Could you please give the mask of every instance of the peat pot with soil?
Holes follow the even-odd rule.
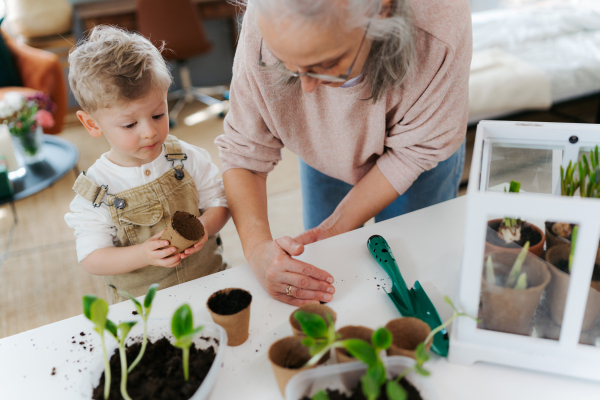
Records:
[[[178,254],[184,251],[202,239],[205,234],[204,228],[198,217],[183,211],[178,211],[173,214],[170,222],[162,234],[160,239],[169,241],[170,245],[176,247],[176,252],[172,254]]]
[[[508,251],[491,252],[485,256],[481,289],[481,313],[483,328],[490,330],[525,335],[529,335],[533,318],[543,293],[551,278],[546,264],[543,260],[528,252],[528,242],[519,253]]]
[[[148,319],[157,285],[151,285],[143,304],[125,293],[122,295],[130,297],[141,320],[116,324],[107,318],[108,306],[104,300],[88,295],[83,298],[84,314],[94,325],[94,329],[100,336],[102,348],[101,358],[90,370],[89,380],[85,380],[82,389],[83,398],[101,399],[121,399],[130,400],[143,399],[198,400],[207,398],[215,382],[223,360],[224,348],[227,343],[227,336],[224,330],[215,324],[206,321],[195,327],[190,306],[185,304],[178,308],[171,319]]]
[[[570,281],[573,247],[571,244],[558,244],[546,252],[546,260],[550,264],[549,268],[552,278],[549,287],[548,293],[550,300],[550,311],[552,319],[556,324],[561,325],[563,318]],[[587,300],[582,327],[583,331],[591,329],[595,324],[600,316],[600,251],[596,254],[596,258],[589,290]]]
[[[237,346],[242,344],[247,340],[249,333],[250,309],[252,300],[252,296],[248,291],[238,288],[228,288],[217,291],[210,296],[207,302],[207,307],[211,315],[214,322],[224,328],[227,333],[229,346]]]

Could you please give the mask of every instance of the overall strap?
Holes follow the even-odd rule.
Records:
[[[103,204],[110,206],[114,206],[119,209],[125,208],[126,204],[125,200],[116,197],[108,193],[108,185],[97,185],[88,178],[83,170],[75,182],[73,187],[73,191],[92,203],[94,208],[100,207]],[[104,202],[103,201],[105,195],[109,196],[108,203]]]
[[[174,177],[175,176],[177,180],[181,180],[185,177],[183,162],[187,159],[187,155],[183,153],[179,141],[176,137],[172,135],[168,135],[164,143],[165,151],[165,157],[167,161],[171,161],[173,168],[175,171]],[[175,166],[175,161],[180,160],[180,165]]]
[[[187,154],[183,153],[179,141],[176,137],[172,135],[168,135],[164,143],[165,151],[165,156],[168,161],[177,160],[187,160]]]
[[[85,171],[82,171],[75,182],[73,187],[73,191],[92,203],[94,207],[98,207],[101,205],[102,201],[108,190],[108,185],[98,185],[93,182],[85,175]]]

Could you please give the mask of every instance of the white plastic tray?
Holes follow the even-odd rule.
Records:
[[[194,340],[196,347],[201,349],[205,349],[211,346],[215,347],[216,355],[212,365],[202,384],[189,400],[203,400],[207,399],[217,379],[219,373],[223,364],[224,353],[227,346],[227,335],[224,329],[220,326],[212,322],[204,321],[195,321],[195,326],[203,326],[204,328]],[[90,374],[85,378],[81,388],[83,398],[91,399],[93,387],[98,386],[104,367],[104,363],[101,348],[94,355],[96,360],[90,369]],[[168,338],[171,342],[175,342],[171,332],[171,319],[148,319],[148,339],[154,341],[164,337]],[[127,343],[130,344],[141,340],[143,333],[143,321],[140,320],[132,329],[128,337]],[[117,346],[117,342],[106,334],[105,339],[107,347],[107,354],[112,355]],[[201,339],[208,337],[218,340],[218,344],[213,340],[208,340]]]
[[[324,389],[339,389],[347,393],[359,384],[361,376],[366,372],[366,365],[358,361],[348,363],[325,366],[301,372],[293,377],[286,386],[285,395],[285,400],[298,400],[306,396],[312,397],[317,391]],[[439,400],[439,399],[428,379],[421,376],[411,371],[406,377],[420,393],[423,400]],[[415,362],[412,358],[397,356],[392,356],[384,359],[389,378],[396,376],[407,368],[412,367]]]

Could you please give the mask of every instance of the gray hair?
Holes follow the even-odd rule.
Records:
[[[373,104],[381,99],[390,88],[401,86],[411,69],[414,56],[414,30],[412,18],[412,14],[408,0],[393,0],[389,18],[378,18],[383,3],[379,0],[251,0],[256,9],[261,13],[280,19],[292,15],[297,16],[309,22],[328,22],[340,17],[340,7],[345,7],[346,13],[344,22],[348,29],[361,28],[365,29],[369,27],[367,34],[373,41],[371,49],[362,72],[371,89],[371,96],[364,100],[373,100]],[[284,76],[280,82],[289,85],[299,85],[299,78]],[[239,5],[247,4],[248,0],[230,0]]]

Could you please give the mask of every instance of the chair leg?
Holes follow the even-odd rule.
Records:
[[[186,96],[180,98],[174,106],[169,113],[169,119],[172,120],[177,120],[178,115],[181,111],[187,102],[187,100]]]
[[[199,90],[197,89],[193,89],[193,95],[195,99],[207,105],[212,105],[221,103],[221,101],[207,95],[203,93]]]

